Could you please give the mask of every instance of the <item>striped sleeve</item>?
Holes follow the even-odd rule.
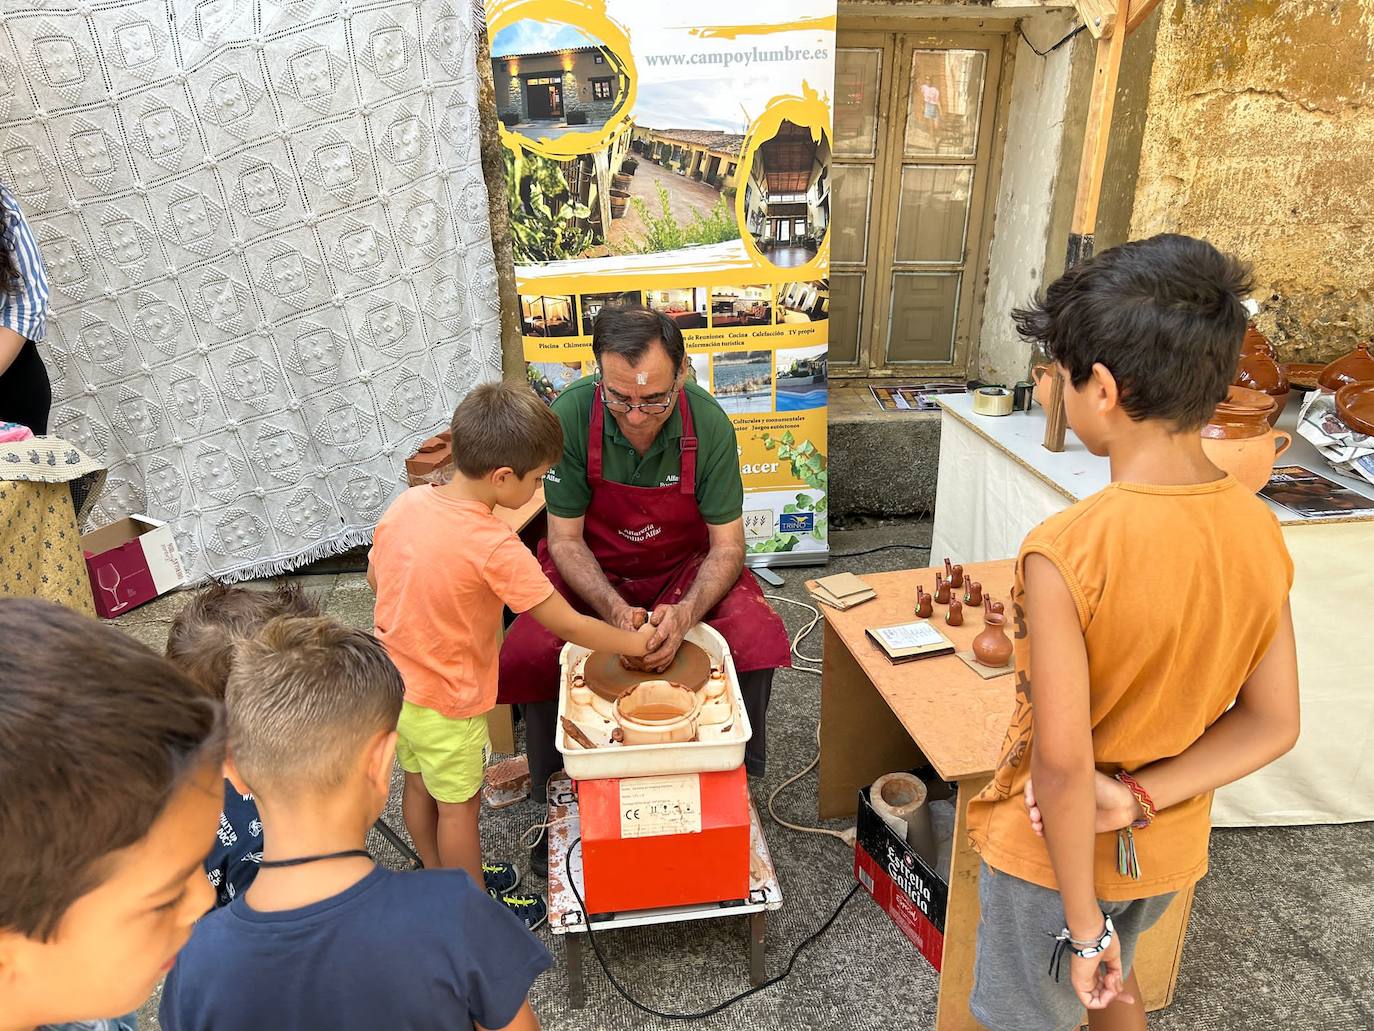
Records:
[[[12,290],[0,299],[0,326],[11,329],[26,339],[40,340],[44,337],[48,309],[49,287],[44,265],[31,229],[16,201],[7,190],[0,189],[0,202],[3,206],[5,241],[17,274],[17,280]]]

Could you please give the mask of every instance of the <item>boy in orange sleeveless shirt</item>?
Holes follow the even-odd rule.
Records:
[[[402,493],[378,522],[369,559],[368,580],[376,592],[375,633],[403,677],[405,697],[397,729],[397,759],[405,772],[402,816],[426,867],[461,867],[533,929],[545,919],[546,905],[537,894],[513,893],[519,876],[509,863],[482,863],[478,825],[488,736],[485,714],[495,706],[503,607],[529,614],[561,638],[589,648],[643,657],[655,628],[646,624],[639,632],[622,630],[575,611],[553,587],[533,555],[510,528],[492,513],[495,506],[517,509],[526,504],[564,448],[560,421],[524,383],[504,382],[479,385],[456,408],[451,423],[454,476],[448,484],[416,486]]]
[[[992,1031],[1059,1031],[1080,1026],[1086,1008],[1091,1029],[1145,1029],[1144,1008],[1131,966],[1136,943],[1175,896],[1206,874],[1211,792],[1274,760],[1295,744],[1299,721],[1296,655],[1287,597],[1293,570],[1275,518],[1258,498],[1206,460],[1198,431],[1227,392],[1247,320],[1240,299],[1248,289],[1246,269],[1201,240],[1164,234],[1115,248],[1071,270],[1048,288],[1044,301],[1013,314],[1022,336],[1042,344],[1063,381],[1068,423],[1088,450],[1111,461],[1110,486],[1042,523],[1027,536],[1017,560],[1014,592],[1017,702],[1001,760],[989,787],[969,805],[969,838],[984,860],[972,1013]]]

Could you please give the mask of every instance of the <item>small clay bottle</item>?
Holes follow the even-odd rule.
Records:
[[[917,599],[915,613],[916,617],[927,619],[931,617],[933,613],[933,601],[932,596],[924,591],[923,587],[918,586],[917,591]]]
[[[963,606],[957,598],[951,598],[949,602],[949,607],[946,616],[946,621],[949,626],[961,626],[963,623],[963,614],[962,610]]]
[[[976,661],[991,668],[1000,668],[1006,665],[1012,654],[1013,644],[1004,631],[1004,616],[989,611],[985,616],[985,627],[973,641],[972,649]]]
[[[965,581],[964,569],[961,564],[956,564],[952,567],[951,586],[956,590],[962,587]]]
[[[995,614],[1000,616],[1004,615],[1004,604],[1000,601],[993,601],[985,596],[985,607],[988,613]]]
[[[965,582],[964,604],[973,607],[978,607],[982,605],[983,601],[983,597],[981,583],[970,579]]]
[[[945,578],[938,573],[936,575],[936,587],[934,597],[935,603],[942,604],[947,604],[951,602],[950,583]]]

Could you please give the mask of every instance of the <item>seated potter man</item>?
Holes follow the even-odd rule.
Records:
[[[765,717],[774,669],[790,665],[790,643],[783,623],[764,600],[756,579],[744,569],[743,494],[735,430],[726,413],[706,390],[689,381],[683,333],[671,320],[643,306],[605,307],[594,323],[593,346],[600,378],[584,378],[568,386],[551,406],[564,426],[564,455],[545,479],[549,534],[538,555],[547,576],[576,608],[627,628],[637,628],[647,617],[658,627],[643,668],[660,671],[672,661],[688,630],[704,620],[729,642],[753,732],[746,754],[747,772],[761,777],[765,762]],[[529,764],[536,798],[543,800],[546,781],[562,764],[554,742],[561,642],[523,614],[513,625],[500,655],[500,701],[524,706]]]

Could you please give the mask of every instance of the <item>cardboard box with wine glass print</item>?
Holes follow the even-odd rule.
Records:
[[[177,548],[173,529],[167,524],[144,515],[133,515],[83,535],[81,541],[90,579],[96,610],[104,618],[116,617],[187,582],[187,575]]]

